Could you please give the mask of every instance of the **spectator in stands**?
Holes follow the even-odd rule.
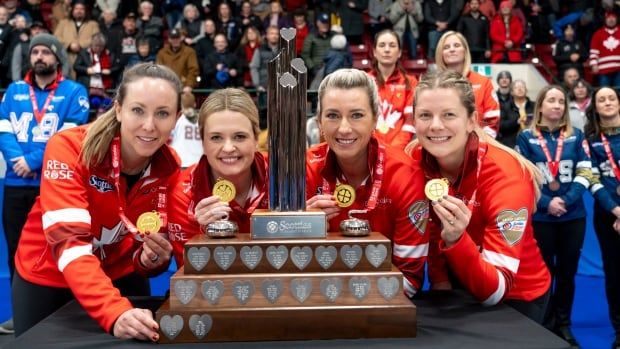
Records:
[[[384,143],[402,149],[413,139],[415,132],[413,125],[413,98],[417,80],[413,75],[407,73],[400,63],[402,52],[401,43],[398,35],[394,30],[387,29],[378,33],[374,40],[372,69],[369,73],[375,80],[379,95],[379,111],[376,124],[375,137]]]
[[[271,26],[266,29],[265,41],[255,52],[249,65],[253,84],[258,92],[258,107],[261,120],[266,120],[267,101],[266,90],[269,78],[268,73],[268,62],[275,57],[278,49],[279,37],[279,28],[275,26]]]
[[[373,39],[377,33],[385,29],[391,28],[392,24],[387,17],[387,12],[389,8],[393,3],[393,0],[369,0],[368,7],[368,14],[370,17],[370,34]]]
[[[593,102],[588,111],[588,121],[585,127],[585,133],[589,143],[592,156],[593,171],[595,179],[590,190],[595,199],[593,222],[600,247],[605,277],[605,288],[609,315],[615,336],[611,349],[620,349],[620,252],[620,198],[620,194],[617,189],[620,183],[617,172],[610,164],[617,164],[620,157],[620,135],[617,130],[620,126],[620,108],[618,92],[611,88],[603,87],[594,92]]]
[[[510,71],[505,70],[498,73],[496,80],[498,85],[498,89],[497,89],[496,93],[500,107],[502,108],[511,101],[512,96],[511,95],[512,73],[511,75]]]
[[[48,33],[47,28],[40,22],[34,22],[29,29],[29,33],[23,39],[14,49],[11,61],[11,77],[13,81],[22,80],[27,72],[30,68],[29,49],[31,38],[42,33]],[[66,52],[64,49],[58,54],[66,60]],[[68,74],[69,72],[69,66],[65,70],[65,65],[63,65],[63,75]]]
[[[199,61],[203,74],[204,86],[208,88],[217,89],[228,87],[243,86],[243,63],[238,55],[229,50],[226,35],[222,33],[218,33],[215,37],[214,42],[214,50],[205,57],[201,57]]]
[[[553,57],[558,69],[558,77],[561,79],[568,68],[576,68],[579,72],[580,76],[583,75],[583,65],[587,58],[587,50],[583,43],[576,39],[575,30],[572,24],[568,24],[563,29],[564,34],[562,39],[561,39],[556,43]]]
[[[181,96],[181,102],[182,110],[181,115],[177,121],[174,129],[172,132],[170,145],[177,153],[181,160],[181,167],[184,169],[198,162],[203,153],[202,141],[199,130],[198,119],[198,112],[196,109],[196,103],[195,96],[191,93],[184,92]]]
[[[569,91],[577,80],[581,78],[581,76],[579,70],[573,67],[570,67],[565,70],[562,76],[562,87],[567,91]]]
[[[151,53],[150,42],[149,38],[143,37],[139,37],[137,41],[137,53],[129,57],[129,59],[126,68],[128,68],[134,65],[141,63],[155,63],[156,59],[155,54]]]
[[[347,38],[348,43],[351,45],[358,45],[363,43],[362,36],[364,32],[364,27],[363,14],[368,8],[368,0],[349,0],[345,1],[336,1],[336,11],[340,17],[341,22],[340,23],[344,34]]]
[[[264,18],[263,23],[263,27],[276,26],[281,29],[290,26],[290,21],[284,13],[280,2],[276,0],[272,0],[269,5],[270,7],[270,11],[269,15]]]
[[[457,31],[461,33],[466,39],[470,48],[473,63],[486,63],[491,55],[489,36],[489,29],[490,25],[489,17],[486,17],[480,10],[480,0],[472,0],[467,3],[469,7],[469,11],[460,17],[457,24]]]
[[[55,0],[52,7],[51,30],[54,31],[60,21],[64,19],[70,18],[71,10],[71,6],[72,0]]]
[[[592,166],[589,149],[583,133],[571,126],[568,111],[568,99],[564,90],[558,85],[545,86],[540,92],[535,105],[534,118],[530,126],[519,135],[518,144],[520,153],[542,170],[545,181],[542,187],[542,194],[537,203],[538,209],[533,218],[534,235],[553,280],[555,286],[552,290],[549,311],[543,324],[571,345],[571,348],[580,348],[570,329],[572,308],[575,289],[575,278],[586,229],[586,211],[583,200],[583,195],[591,185],[592,175]]]
[[[74,0],[71,12],[71,17],[60,21],[54,32],[54,36],[56,36],[67,50],[68,54],[68,63],[72,68],[77,56],[81,50],[90,46],[93,35],[99,32],[99,27],[97,22],[90,19],[87,6],[84,0]],[[70,76],[75,77],[74,72]]]
[[[592,88],[590,84],[583,79],[578,79],[569,91],[569,111],[571,123],[574,127],[583,131],[587,119],[586,114],[587,110],[591,103],[592,97]]]
[[[226,2],[219,3],[217,14],[215,21],[217,32],[221,32],[225,34],[228,40],[229,46],[233,50],[237,48],[242,35],[241,26],[233,15],[230,5]]]
[[[32,22],[32,19],[29,13],[20,6],[19,7],[19,2],[16,0],[3,0],[3,4],[7,9],[9,16],[9,21],[13,26],[13,21],[17,15],[19,15],[23,16],[28,24]]]
[[[8,77],[8,67],[2,66],[1,63],[4,59],[5,55],[13,54],[9,51],[8,52],[9,39],[12,29],[12,28],[8,21],[9,20],[7,8],[1,5],[0,6],[0,83],[2,83],[2,86],[6,86],[3,80],[9,80],[2,77]]]
[[[527,97],[527,89],[525,81],[518,79],[511,83],[511,97],[508,102],[502,106],[499,131],[497,140],[508,147],[515,148],[517,136],[520,131],[528,127],[532,119],[534,107],[534,103]]]
[[[0,81],[3,87],[5,82],[8,84],[11,80],[11,60],[14,52],[17,46],[28,38],[29,32],[28,24],[25,17],[20,14],[16,14],[13,19],[13,27],[8,30],[10,30],[7,41],[5,54],[0,63],[3,75],[0,77]]]
[[[499,127],[500,109],[492,82],[489,78],[483,76],[471,70],[471,58],[467,41],[462,34],[452,31],[448,31],[439,40],[435,53],[435,60],[438,70],[450,70],[455,71],[463,75],[472,85],[474,93],[479,125],[486,132],[493,137],[496,137]]]
[[[461,9],[457,7],[454,0],[426,0],[424,3],[424,20],[427,25],[428,31],[428,57],[434,57],[435,55],[439,39],[449,30],[456,25]]]
[[[161,2],[162,9],[165,16],[167,28],[175,28],[177,24],[181,19],[183,15],[183,9],[186,3],[186,0],[165,0]]]
[[[620,31],[617,26],[618,22],[616,13],[609,11],[605,13],[605,22],[604,26],[596,31],[592,38],[590,46],[590,64],[593,74],[598,75],[599,83],[600,86],[620,87],[620,45],[607,43],[616,43],[620,42]]]
[[[132,12],[127,14],[123,20],[121,29],[112,33],[108,42],[108,47],[114,56],[118,58],[121,66],[122,66],[121,70],[127,66],[129,58],[137,53],[137,47],[136,43],[139,36],[136,24],[136,14]]]
[[[307,22],[307,15],[305,10],[299,7],[293,14],[293,25],[297,32],[296,41],[296,55],[300,58],[305,39],[310,33],[310,27]]]
[[[496,8],[494,3],[493,0],[480,0],[478,1],[479,5],[479,12],[480,12],[489,20],[495,17],[496,13]],[[470,2],[466,2],[462,12],[463,16],[471,11],[471,7]]]
[[[100,32],[104,34],[107,40],[109,40],[112,33],[116,33],[120,32],[122,26],[121,22],[117,19],[117,13],[114,11],[107,10],[102,12],[98,21],[99,27]]]
[[[509,0],[501,1],[499,14],[491,21],[490,28],[490,37],[492,46],[491,63],[518,63],[522,61],[521,45],[524,39],[524,25],[517,17],[512,15],[512,4]]]
[[[257,28],[261,33],[263,29],[262,19],[258,15],[254,14],[251,3],[247,0],[244,0],[241,5],[238,21],[240,23],[242,32],[244,32],[249,27],[253,27]],[[299,39],[299,31],[298,33],[298,41]]]
[[[156,54],[163,45],[163,38],[162,36],[164,25],[162,18],[157,16],[153,15],[153,2],[144,0],[140,2],[139,11],[139,17],[136,22],[137,29],[141,36],[148,38],[150,46],[151,54]]]
[[[255,52],[257,50],[262,46],[263,41],[259,31],[257,28],[251,26],[246,28],[245,32],[241,40],[240,45],[237,50],[239,55],[244,61],[243,86],[247,87],[251,87],[253,86],[251,73],[249,67]]]
[[[208,18],[203,21],[205,35],[202,39],[198,41],[194,48],[198,57],[204,57],[208,54],[214,50],[213,45],[214,38],[217,33],[216,25],[214,20]]]
[[[119,8],[120,0],[95,0],[92,8],[92,12],[93,18],[98,18],[105,12],[109,12],[118,13]]]
[[[157,53],[156,60],[157,64],[162,64],[167,66],[173,70],[179,77],[184,87],[182,92],[191,92],[193,87],[198,83],[196,79],[200,72],[200,70],[197,58],[196,53],[192,48],[183,43],[183,34],[176,28],[169,31],[168,38],[168,45],[166,45]]]
[[[121,70],[121,66],[118,60],[106,47],[106,38],[101,32],[93,35],[90,47],[81,51],[78,56],[74,65],[74,69],[76,73],[76,81],[84,85],[88,92],[90,102],[92,109],[106,109],[110,106],[111,100],[107,91],[113,88],[116,77]]]
[[[313,81],[313,80],[317,74],[324,76],[323,72],[318,71],[323,68],[324,59],[330,47],[330,42],[333,35],[331,31],[330,18],[329,14],[325,13],[318,13],[316,21],[316,31],[309,34],[305,40],[301,55],[309,71],[308,81]]]
[[[266,0],[250,0],[250,2],[252,6],[252,12],[261,18],[261,20],[264,20],[270,12],[270,7]]]
[[[328,51],[324,60],[325,64],[325,76],[339,69],[352,67],[352,55],[348,45],[346,37],[341,33],[337,33],[332,36],[330,43],[330,49]]]
[[[44,164],[43,153],[51,136],[60,131],[85,123],[88,118],[89,107],[87,93],[83,86],[63,77],[61,65],[67,64],[66,57],[61,56],[62,45],[56,37],[49,34],[39,34],[30,41],[29,58],[32,68],[28,73],[25,80],[12,83],[8,86],[0,107],[0,149],[7,164],[7,172],[4,180],[3,215],[3,227],[8,249],[9,268],[11,281],[17,279],[15,272],[15,256],[22,231],[28,215],[39,193]],[[28,296],[20,294],[24,302],[33,302]],[[12,329],[12,324],[2,324],[3,330]],[[16,299],[14,295],[13,300],[15,306]],[[16,98],[24,95],[27,98]]]
[[[194,4],[189,3],[184,6],[183,13],[183,18],[177,23],[176,28],[181,30],[185,35],[184,43],[189,46],[194,46],[204,35],[204,27],[200,19],[200,15],[198,9]]]
[[[403,50],[406,46],[408,49],[408,59],[415,59],[417,56],[417,44],[420,32],[419,27],[424,18],[422,11],[422,7],[419,0],[397,0],[389,7],[387,15],[389,20],[393,25],[393,29],[399,36],[399,40],[403,45]]]
[[[526,1],[524,4],[523,11],[529,25],[527,38],[529,42],[543,44],[549,44],[551,39],[549,33],[552,24],[555,20],[555,13],[560,11],[554,11],[556,5],[552,4],[555,0],[531,0],[528,5]]]
[[[19,6],[30,18],[29,25],[35,22],[44,23],[45,19],[43,16],[43,12],[41,6],[42,0],[29,0],[25,1],[21,1]]]

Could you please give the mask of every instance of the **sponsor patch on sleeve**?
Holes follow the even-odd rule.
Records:
[[[427,200],[418,200],[411,205],[408,211],[408,216],[412,224],[417,228],[419,232],[422,236],[425,232],[428,221],[429,215],[429,206]]]
[[[511,210],[504,210],[498,213],[496,219],[496,223],[499,230],[508,244],[512,246],[519,242],[523,236],[528,219],[528,211],[526,208],[522,208],[517,211]]]

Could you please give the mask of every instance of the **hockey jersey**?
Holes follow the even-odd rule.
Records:
[[[530,176],[513,156],[500,148],[489,144],[483,145],[487,150],[481,160],[479,177],[477,174],[478,137],[471,137],[467,146],[464,164],[459,179],[450,186],[449,195],[462,199],[473,207],[470,222],[462,236],[453,246],[446,247],[441,237],[441,223],[431,208],[428,228],[431,242],[429,253],[429,277],[432,284],[448,281],[448,268],[457,277],[459,282],[475,297],[485,305],[494,305],[506,298],[529,301],[540,297],[549,289],[551,281],[549,272],[543,260],[533,234],[531,218],[535,203],[534,185]],[[441,177],[437,162],[434,157],[418,147],[414,152],[414,158],[419,161],[428,179]],[[475,200],[470,203],[475,192]]]
[[[593,174],[595,178],[590,189],[592,194],[598,203],[606,210],[610,213],[615,207],[620,205],[620,197],[618,194],[618,189],[620,182],[616,178],[604,148],[600,135],[594,137],[589,139],[591,153]],[[609,143],[613,158],[618,166],[620,166],[620,128],[610,129],[605,131],[605,135]]]
[[[415,89],[418,82],[416,78],[412,75],[404,75],[396,68],[392,75],[387,79],[381,88],[377,83],[379,98],[379,114],[377,118],[377,124],[375,132],[375,137],[384,143],[403,150],[407,144],[412,140],[416,130],[413,126],[413,104]],[[368,74],[376,80],[377,72],[373,71]],[[406,81],[406,77],[409,81],[409,88],[407,88]]]
[[[499,130],[500,108],[496,94],[490,79],[475,72],[471,71],[466,75],[472,86],[474,94],[476,107],[478,114],[478,122],[485,132],[494,138],[496,137]]]
[[[600,76],[601,75],[611,74],[620,71],[620,31],[617,26],[612,29],[604,27],[599,29],[593,34],[590,45],[590,53],[589,60],[590,66],[598,66]]]
[[[7,169],[5,184],[9,186],[39,186],[40,184],[43,155],[49,138],[60,130],[66,129],[88,122],[89,102],[86,90],[82,85],[70,80],[63,79],[62,74],[58,74],[56,81],[44,89],[40,89],[33,81],[32,72],[24,80],[11,83],[4,94],[0,108],[0,150],[7,162]],[[11,159],[23,156],[31,170],[36,175],[26,178],[20,177],[13,172]],[[41,113],[51,92],[53,95],[43,115],[40,123],[36,120],[30,95],[30,86],[32,85],[38,109]]]
[[[199,224],[194,218],[195,205],[201,200],[212,195],[212,185],[209,174],[211,171],[207,158],[203,156],[198,163],[182,171],[179,180],[171,194],[168,227],[169,240],[173,247],[175,259],[178,267],[184,265],[183,254],[185,243],[192,237],[202,233]],[[268,208],[268,180],[267,175],[268,171],[266,158],[257,151],[252,169],[254,184],[250,198],[243,208],[234,200],[230,202],[231,212],[229,216],[229,220],[236,222],[239,228],[239,233],[250,233],[250,217],[255,208]],[[202,188],[203,194],[197,189]]]
[[[121,296],[111,282],[134,272],[146,275],[162,272],[168,265],[163,265],[157,270],[146,271],[139,261],[142,244],[138,237],[130,233],[119,217],[120,202],[114,183],[111,159],[109,154],[101,164],[89,170],[81,161],[80,154],[88,126],[84,125],[62,132],[51,138],[45,153],[41,192],[30,213],[21,235],[15,259],[16,269],[21,277],[34,284],[51,287],[69,288],[85,310],[108,332],[122,313],[133,308],[129,300]],[[150,164],[141,178],[126,194],[125,216],[134,224],[140,214],[157,209],[160,194],[166,195],[168,185],[176,179],[179,169],[179,164],[175,153],[165,144],[153,156]],[[124,196],[127,189],[125,179],[120,176],[120,188]]]
[[[555,179],[560,183],[560,189],[554,192],[548,186],[553,180],[546,157],[537,136],[529,129],[523,130],[518,136],[517,144],[519,152],[527,159],[536,165],[543,174],[544,180],[541,196],[537,204],[537,211],[533,217],[533,221],[552,222],[567,221],[586,217],[586,212],[582,198],[584,192],[588,190],[592,176],[592,166],[589,147],[582,131],[573,127],[573,134],[565,138],[559,165],[558,173]],[[555,160],[560,130],[549,132],[546,128],[542,128],[541,134],[547,145],[551,158]],[[558,195],[566,204],[567,213],[558,217],[548,214],[548,207],[552,199]]]
[[[189,121],[185,115],[181,115],[177,121],[174,129],[172,133],[172,140],[170,144],[171,146],[177,153],[181,159],[181,167],[186,168],[197,163],[202,155],[203,151],[202,139],[200,135],[198,123]]]
[[[384,150],[373,136],[368,147],[368,164],[370,169],[375,169],[379,151],[385,152],[384,168],[377,168],[376,172],[382,171],[382,180],[375,208],[366,214],[355,215],[359,218],[369,220],[371,230],[380,232],[392,241],[392,262],[404,275],[404,291],[409,296],[413,296],[422,286],[424,265],[428,251],[428,236],[426,230],[429,208],[423,193],[423,178],[416,174],[420,172],[419,168],[414,168],[411,160],[402,150],[386,146]],[[340,172],[336,156],[329,148],[327,144],[323,143],[310,148],[307,152],[307,183],[306,187],[308,199],[317,194],[328,194],[323,190],[324,179],[329,185],[329,194],[333,193],[337,184],[346,181]],[[376,173],[371,173],[370,177],[357,189],[355,202],[329,221],[329,231],[339,231],[339,225],[341,221],[348,218],[348,211],[364,209],[371,193]]]

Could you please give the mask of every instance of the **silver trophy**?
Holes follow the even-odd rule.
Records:
[[[223,218],[213,222],[209,223],[206,227],[206,234],[211,238],[228,238],[236,236],[239,230],[238,226],[235,222],[228,220],[229,217],[227,212]]]
[[[345,220],[341,221],[340,226],[341,233],[345,236],[353,236],[357,237],[362,236],[368,236],[370,233],[370,225],[368,220],[362,219],[357,218],[352,215],[357,214],[363,214],[368,212],[365,210],[350,210],[348,213],[349,218]]]

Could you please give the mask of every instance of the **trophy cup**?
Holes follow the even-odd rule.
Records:
[[[228,213],[222,218],[210,223],[206,226],[205,233],[212,238],[225,238],[234,237],[238,232],[238,227],[235,222],[228,220]],[[234,184],[227,180],[220,179],[216,181],[212,191],[213,195],[220,197],[221,201],[229,202],[235,199],[236,191]]]
[[[279,53],[268,64],[269,81],[267,91],[268,106],[269,152],[269,210],[256,210],[251,217],[251,235],[253,239],[296,238],[326,238],[326,216],[321,210],[305,210],[305,163],[306,141],[307,69],[302,59],[294,57],[296,32],[294,28],[280,29]]]

